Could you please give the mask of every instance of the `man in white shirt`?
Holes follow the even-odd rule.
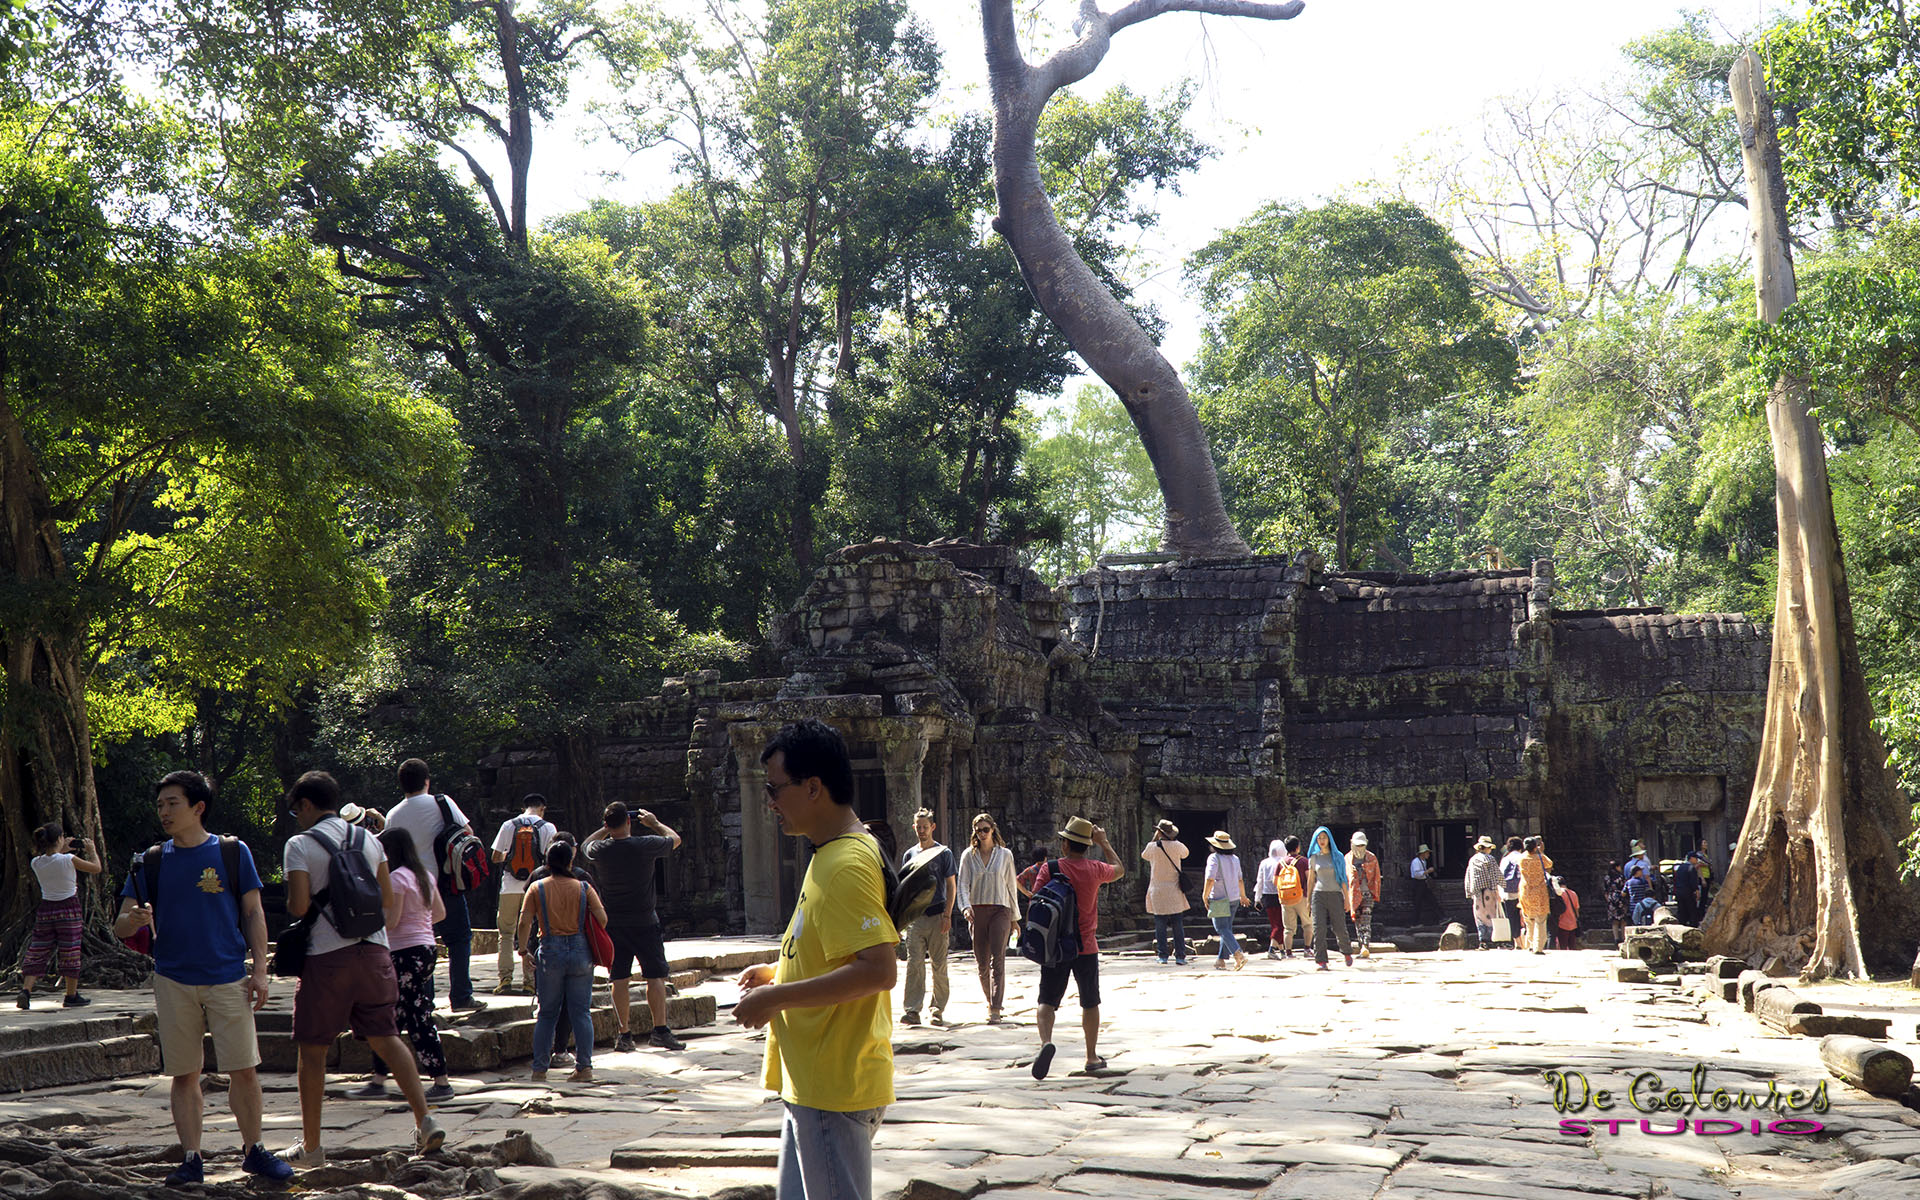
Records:
[[[395,1012],[398,985],[379,913],[371,931],[351,937],[334,926],[335,908],[328,903],[334,850],[360,851],[377,880],[383,911],[396,911],[383,848],[374,836],[339,817],[339,785],[329,773],[314,771],[301,776],[289,793],[289,811],[303,830],[288,841],[284,852],[287,910],[295,918],[309,918],[308,950],[294,1004],[293,1037],[298,1053],[298,1088],[302,1120],[302,1141],[281,1157],[299,1169],[325,1166],[321,1121],[327,1056],[340,1032],[349,1028],[387,1062],[416,1119],[416,1149],[423,1154],[439,1149],[446,1136],[430,1113],[410,1045],[400,1038]]]
[[[511,994],[514,990],[515,940],[522,902],[531,874],[543,864],[557,829],[545,819],[546,801],[542,794],[532,792],[523,798],[523,813],[501,824],[492,845],[492,860],[501,867],[496,919],[499,941],[497,960],[499,982],[495,989],[496,994]],[[536,981],[531,972],[523,971],[525,990],[532,991]],[[531,851],[532,862],[530,867],[522,861],[525,851]]]
[[[1430,846],[1423,843],[1410,863],[1409,874],[1414,883],[1413,897],[1415,910],[1415,924],[1421,924],[1440,921],[1445,915],[1435,892],[1436,878],[1432,872],[1431,865],[1432,852]]]
[[[404,798],[390,809],[386,817],[387,826],[405,831],[410,836],[422,864],[434,873],[447,916],[434,926],[435,935],[447,946],[450,1007],[456,1011],[472,1011],[485,1007],[475,999],[471,979],[472,928],[466,893],[452,889],[435,854],[435,841],[448,825],[471,832],[468,818],[449,797],[445,815],[432,789],[429,768],[423,760],[411,758],[399,765],[398,777]]]

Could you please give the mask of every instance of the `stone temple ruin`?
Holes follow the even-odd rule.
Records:
[[[800,848],[778,833],[762,802],[761,748],[783,722],[813,714],[838,726],[853,749],[862,818],[887,821],[906,841],[915,809],[929,807],[956,849],[972,812],[993,812],[1023,865],[1075,813],[1104,824],[1132,869],[1156,819],[1171,816],[1197,856],[1212,829],[1231,831],[1250,870],[1272,838],[1329,824],[1344,849],[1351,831],[1364,830],[1383,863],[1384,893],[1376,924],[1407,924],[1414,916],[1407,861],[1426,842],[1442,879],[1459,880],[1476,837],[1542,832],[1559,871],[1586,897],[1635,836],[1666,858],[1701,845],[1718,865],[1742,817],[1756,764],[1770,654],[1768,630],[1742,615],[1554,609],[1552,566],[1425,575],[1326,571],[1315,554],[1098,568],[1052,588],[1006,547],[873,541],[831,555],[799,602],[768,631],[783,674],[731,683],[705,671],[615,712],[602,746],[606,796],[659,810],[694,848],[669,864],[663,913],[699,930],[769,932],[782,927],[799,882]],[[552,791],[552,761],[541,751],[516,749],[482,764],[488,809],[509,812],[526,790]],[[1114,917],[1140,912],[1138,873],[1106,896]],[[1457,883],[1439,890],[1451,917],[1471,919]],[[1604,907],[1589,904],[1585,924],[1604,925]]]

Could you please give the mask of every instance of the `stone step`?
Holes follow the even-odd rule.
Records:
[[[23,1015],[21,1024],[0,1030],[0,1053],[24,1049],[83,1044],[136,1033],[134,1018],[122,1015],[64,1015],[86,1013],[86,1009],[72,1010],[58,1009],[51,1013],[34,1012],[30,1018]]]
[[[41,1043],[0,1050],[0,1091],[15,1092],[31,1089],[79,1084],[153,1073],[160,1068],[158,1040],[149,1034],[131,1032],[131,1021],[125,1021],[126,1031],[82,1041]]]
[[[778,955],[778,946],[750,947],[718,953],[674,953],[675,943],[668,941],[670,978],[681,987],[691,986],[714,974],[732,972],[750,965],[776,962]],[[477,959],[496,957],[499,935],[497,930],[476,928],[473,932],[472,956]],[[441,944],[437,949],[442,962],[447,958],[446,948]]]
[[[442,1028],[441,1041],[452,1073],[495,1069],[506,1063],[531,1057],[534,1027],[532,998],[499,997],[486,1010],[452,1028]],[[718,1001],[711,995],[672,996],[667,1002],[667,1024],[677,1030],[716,1023]],[[261,1025],[258,1036],[263,1071],[293,1071],[297,1065],[297,1054],[290,1029],[270,1031]],[[328,1068],[340,1072],[363,1072],[371,1069],[371,1056],[367,1045],[343,1033],[329,1050]],[[608,996],[597,993],[592,1011],[596,1046],[612,1043],[618,1026]],[[633,1006],[636,1023],[646,1022],[644,999],[636,999]]]

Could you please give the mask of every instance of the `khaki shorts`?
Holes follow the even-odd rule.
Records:
[[[229,1072],[255,1067],[260,1061],[254,1016],[244,978],[231,983],[207,986],[185,985],[155,973],[153,982],[164,1075],[173,1076],[193,1075],[204,1070],[204,1036],[212,1033],[216,1065],[220,1071]]]

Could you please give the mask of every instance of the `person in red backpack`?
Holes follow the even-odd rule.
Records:
[[[522,901],[533,873],[545,863],[547,851],[557,830],[545,817],[547,804],[544,795],[529,792],[523,799],[523,813],[502,823],[492,844],[492,860],[501,867],[496,922],[499,940],[497,956],[498,982],[494,990],[498,995],[514,992],[514,938],[518,926]],[[533,991],[535,980],[530,972],[523,972],[524,990]]]
[[[1097,931],[1097,901],[1100,887],[1124,877],[1125,869],[1103,829],[1077,815],[1059,832],[1061,855],[1056,861],[1073,888],[1079,937],[1079,957],[1070,963],[1041,968],[1036,1023],[1042,1046],[1031,1067],[1034,1079],[1045,1079],[1055,1053],[1052,1035],[1057,1010],[1063,1000],[1069,976],[1075,982],[1082,1011],[1087,1071],[1103,1070],[1107,1062],[1096,1053],[1100,1003]],[[1044,888],[1051,878],[1051,863],[1042,862],[1035,873],[1034,891]],[[1088,851],[1097,845],[1107,861],[1088,856]]]

